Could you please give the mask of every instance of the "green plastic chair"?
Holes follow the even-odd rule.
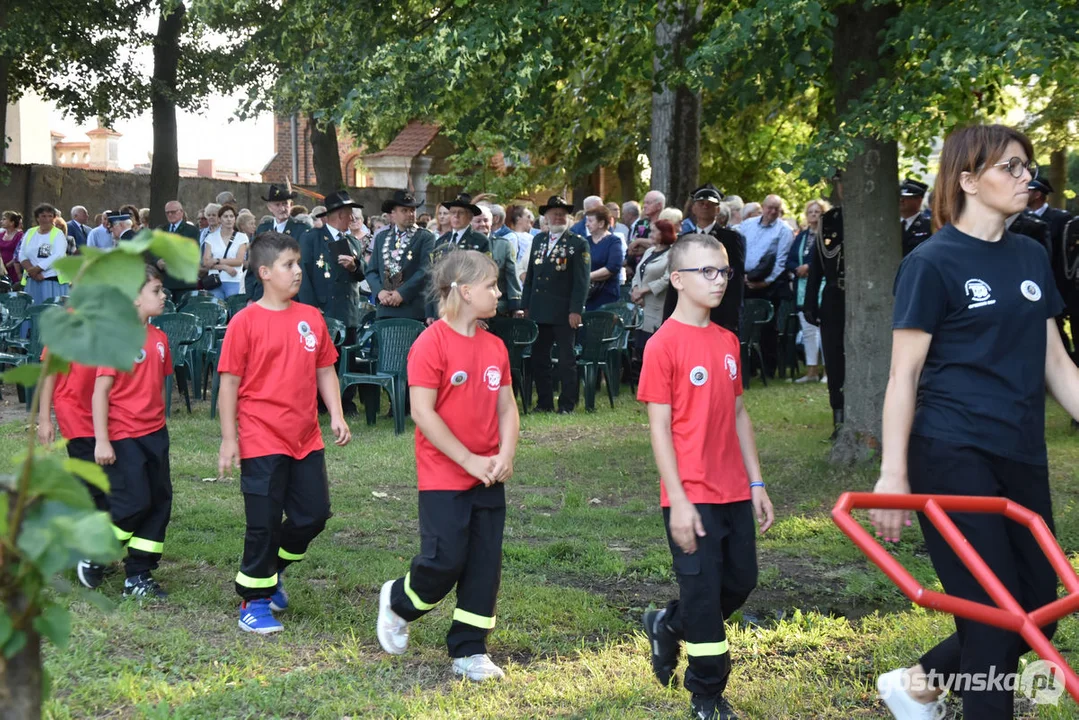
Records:
[[[12,290],[12,285],[10,281],[5,277],[0,277],[0,293],[10,293]]]
[[[199,325],[198,318],[194,315],[182,312],[161,315],[151,319],[152,323],[166,333],[173,362],[174,371],[183,370],[185,374],[179,388],[184,397],[187,410],[191,412],[190,394],[187,385],[189,379],[195,379],[195,366],[193,358],[193,347],[203,334],[203,330]],[[166,377],[166,415],[171,416],[171,404],[174,375]]]
[[[176,313],[176,306],[174,302],[170,299],[166,299],[164,303],[164,314]]]
[[[327,326],[327,330],[335,347],[340,348],[344,342],[346,334],[346,327],[342,321],[332,318],[324,318]]]
[[[53,305],[66,306],[69,298],[69,296],[65,295],[61,295],[48,298],[41,303],[43,305]]]
[[[749,366],[749,360],[755,355],[761,374],[762,385],[767,386],[767,381],[761,345],[761,329],[772,320],[774,313],[774,307],[770,301],[758,298],[745,300],[741,343],[743,348],[743,376],[746,388],[749,388],[751,373],[746,370]]]
[[[0,328],[11,327],[15,330],[25,322],[29,321],[30,325],[29,333],[27,339],[20,339],[16,338],[8,341],[8,346],[5,352],[0,352],[0,367],[16,367],[30,363],[38,362],[43,352],[43,346],[40,340],[40,315],[49,307],[44,305],[30,305],[26,317],[10,320],[10,312],[0,304]],[[30,409],[34,388],[19,386],[18,392],[25,402],[28,411]]]
[[[508,351],[513,390],[520,393],[523,403],[523,413],[528,415],[531,399],[531,380],[528,376],[529,371],[527,359],[530,355],[531,347],[538,337],[538,326],[534,321],[525,318],[495,317],[487,320],[489,330],[503,341]],[[527,398],[525,393],[526,385],[529,391]]]
[[[34,305],[32,297],[28,293],[18,291],[0,294],[0,305],[7,309],[8,319],[3,327],[3,332],[0,336],[0,341],[18,337],[22,324],[27,318],[29,314],[29,308]]]
[[[206,362],[207,353],[215,347],[215,328],[225,328],[228,320],[228,311],[221,303],[195,302],[187,305],[182,309],[183,313],[194,315],[198,320],[199,327],[203,330],[202,335],[192,349],[194,369],[196,374],[194,380],[194,389],[196,397],[205,399],[205,370],[208,366]]]
[[[248,295],[241,293],[229,297],[225,300],[228,312],[228,319],[231,320],[239,312],[247,306],[248,300]]]
[[[643,322],[643,309],[637,304],[630,302],[620,302],[618,303],[609,303],[598,308],[597,311],[606,312],[612,312],[622,318],[624,330],[617,353],[611,358],[612,366],[612,374],[615,378],[614,395],[618,397],[624,368],[630,368],[632,362],[631,341],[633,332],[640,327]],[[628,378],[632,383],[632,377]]]
[[[409,319],[386,319],[375,322],[370,330],[373,358],[362,357],[363,344],[359,343],[341,348],[341,361],[339,365],[339,381],[342,392],[354,385],[370,385],[385,389],[391,398],[396,434],[404,433],[405,426],[407,371],[407,360],[409,349],[425,328],[423,323]],[[367,425],[375,425],[382,392],[365,392],[364,401]],[[374,366],[371,372],[351,372],[354,360]]]
[[[584,312],[578,338],[581,348],[577,364],[583,371],[585,404],[586,411],[591,412],[595,411],[595,397],[598,389],[601,371],[606,378],[609,401],[613,410],[616,391],[617,375],[615,366],[620,353],[619,345],[625,332],[624,324],[621,317],[615,313],[599,311]]]

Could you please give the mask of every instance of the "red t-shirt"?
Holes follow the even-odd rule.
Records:
[[[670,317],[646,344],[637,397],[641,402],[671,405],[671,428],[678,469],[687,498],[693,504],[714,504],[729,503],[751,499],[751,493],[735,425],[735,400],[743,391],[740,375],[740,342],[733,333],[715,324],[702,328],[686,325]],[[661,483],[661,506],[670,507],[665,486]]]
[[[166,424],[163,391],[165,377],[173,373],[173,364],[166,334],[154,325],[148,325],[146,341],[135,362],[131,371],[125,372],[103,367],[97,369],[96,377],[110,376],[116,378],[109,396],[108,435],[110,441],[147,436],[161,429]]]
[[[407,371],[409,385],[437,390],[435,410],[458,440],[472,453],[481,456],[493,456],[499,452],[498,398],[501,387],[512,384],[508,353],[501,339],[479,327],[471,338],[458,334],[444,319],[434,323],[421,334],[410,350]],[[419,490],[467,490],[481,483],[459,465],[436,448],[417,427],[415,433],[415,450]]]
[[[332,366],[339,355],[330,337],[324,319],[317,308],[293,301],[287,309],[278,311],[268,309],[256,303],[240,311],[228,325],[223,342],[218,371],[240,377],[238,392],[238,419],[240,456],[244,459],[282,454],[298,459],[324,447],[318,420],[317,397],[317,369]]]
[[[92,414],[92,397],[97,373],[95,367],[87,366],[72,362],[68,372],[56,374],[52,403],[62,437],[68,440],[79,438],[94,437]],[[40,357],[44,361],[47,351],[47,347]]]

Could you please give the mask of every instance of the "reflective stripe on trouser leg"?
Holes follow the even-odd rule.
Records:
[[[129,531],[126,531],[113,524],[112,529],[117,540],[122,544],[126,544],[130,540],[134,533]]]
[[[295,562],[303,560],[305,556],[305,553],[291,553],[279,547],[278,552],[278,557],[291,562]]]
[[[496,617],[485,617],[457,608],[453,612],[453,620],[486,630],[490,630],[495,627],[496,621]]]
[[[729,648],[726,639],[719,642],[696,643],[686,642],[685,647],[687,656],[692,657],[701,657],[718,656],[727,653]]]
[[[127,546],[129,550],[139,550],[149,554],[156,554],[160,555],[163,551],[163,543],[139,537],[132,536],[129,540]]]
[[[411,586],[411,570],[404,576],[403,586],[404,592],[417,610],[428,611],[436,607],[441,598],[432,603],[427,603],[420,599]]]
[[[235,580],[236,584],[246,588],[259,589],[276,588],[278,577],[276,573],[272,576],[267,578],[253,578],[239,571]]]

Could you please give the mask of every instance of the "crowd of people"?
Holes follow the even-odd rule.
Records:
[[[505,208],[459,194],[425,219],[410,191],[396,190],[369,225],[360,205],[340,190],[308,213],[287,185],[270,185],[261,221],[225,195],[189,223],[179,202],[166,204],[166,230],[201,244],[201,287],[224,299],[244,292],[249,303],[228,324],[220,352],[221,475],[239,466],[246,520],[243,556],[235,580],[241,630],[266,635],[284,630],[279,615],[289,608],[283,573],[303,558],[331,514],[318,402],[325,406],[336,446],[351,438],[325,317],[342,321],[354,341],[364,298],[375,306],[377,317],[417,320],[408,366],[419,492],[420,550],[405,573],[381,586],[375,635],[385,652],[398,656],[408,649],[409,628],[456,588],[457,604],[447,638],[453,673],[480,682],[504,677],[487,652],[500,581],[506,481],[512,477],[519,424],[506,347],[484,327],[495,316],[529,317],[539,329],[532,353],[538,412],[573,413],[579,386],[572,348],[584,313],[626,299],[641,306],[638,400],[646,404],[663,516],[680,596],[642,618],[656,679],[670,685],[683,646],[689,659],[684,678],[694,718],[728,720],[737,716],[724,695],[732,662],[723,622],[744,603],[757,584],[755,537],[775,520],[743,395],[742,325],[746,300],[763,300],[799,314],[809,382],[828,377],[832,405],[842,423],[842,336],[845,283],[841,208],[813,199],[796,222],[776,195],[746,204],[708,184],[694,190],[686,209],[673,208],[658,191],[620,206],[585,197],[581,209],[556,194],[536,209],[520,202]],[[1068,225],[1044,207],[1051,186],[1038,176],[1029,139],[1008,127],[988,126],[958,130],[944,144],[930,231],[925,184],[909,179],[900,185],[905,258],[896,277],[892,370],[885,398],[882,469],[876,492],[1004,496],[1031,508],[1053,528],[1044,433],[1045,393],[1050,390],[1072,416],[1079,416],[1079,372],[1056,325],[1069,306],[1056,276]],[[76,366],[42,386],[38,437],[52,443],[54,410],[69,455],[105,466],[112,491],[93,495],[126,548],[124,595],[150,600],[168,596],[155,577],[171,515],[168,432],[161,389],[173,366],[166,336],[148,321],[163,312],[166,293],[196,287],[169,275],[166,262],[151,257],[135,307],[148,328],[146,342],[130,371]],[[81,222],[86,210],[75,207],[67,224],[50,205],[39,205],[25,233],[17,213],[5,212],[2,245],[8,277],[40,302],[68,291],[52,264],[82,245],[106,249],[146,224],[137,207],[106,213],[92,231]],[[961,672],[1015,672],[1025,645],[1011,632],[957,618],[957,631],[914,664],[879,676],[880,695],[896,719],[938,718],[942,678]],[[1001,516],[974,514],[952,518],[1014,598],[1029,612],[1056,598],[1056,576],[1030,534],[1012,533]],[[984,603],[990,598],[929,521],[919,517],[931,558],[947,593]],[[966,717],[1011,718],[1013,689],[991,687],[963,692]],[[896,541],[909,521],[901,511],[873,511],[872,521],[884,542]],[[99,588],[106,568],[90,557],[76,568],[80,582]],[[774,372],[775,347],[765,352],[760,372]]]

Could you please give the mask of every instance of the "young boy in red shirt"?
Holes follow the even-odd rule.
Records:
[[[112,368],[97,368],[92,400],[95,462],[104,467],[110,483],[109,501],[114,533],[126,546],[124,596],[142,599],[163,599],[168,596],[151,574],[160,561],[167,527],[171,513],[172,491],[169,461],[169,438],[166,426],[164,389],[166,376],[172,374],[173,368],[167,337],[164,332],[149,323],[149,318],[163,314],[165,297],[160,275],[156,268],[147,265],[145,282],[134,302],[140,318],[147,326],[146,340],[130,371],[122,372]]]
[[[702,720],[730,720],[737,718],[723,696],[731,666],[723,622],[743,604],[757,583],[754,513],[763,533],[773,524],[773,509],[762,482],[752,425],[741,398],[740,341],[732,332],[710,322],[709,312],[721,302],[731,273],[725,249],[712,235],[694,234],[682,237],[669,252],[670,281],[679,293],[675,311],[646,344],[637,399],[647,404],[653,453],[661,476],[661,505],[681,596],[664,609],[645,612],[644,627],[650,642],[653,670],[663,686],[669,684],[678,660],[679,642],[684,640],[689,661],[683,685],[692,693],[691,713]]]
[[[250,246],[249,271],[259,275],[264,296],[237,314],[228,325],[221,350],[219,404],[222,433],[219,461],[220,476],[239,466],[247,526],[241,567],[234,584],[240,597],[239,628],[244,631],[267,634],[284,629],[272,612],[287,609],[288,601],[281,575],[290,563],[302,560],[311,541],[323,530],[330,515],[329,489],[317,405],[318,394],[329,411],[336,445],[345,446],[351,437],[344,419],[338,379],[333,365],[338,355],[321,314],[315,307],[291,301],[299,290],[302,277],[299,243],[287,234],[266,231]]]
[[[412,415],[416,424],[415,445],[419,493],[420,552],[404,577],[385,582],[380,593],[377,636],[385,652],[396,655],[406,651],[408,643],[408,623],[428,613],[456,585],[457,604],[447,638],[453,672],[474,681],[501,679],[505,674],[487,655],[486,637],[495,624],[495,607],[500,581],[505,505],[504,482],[511,476],[520,420],[512,390],[508,353],[502,341],[477,325],[480,319],[495,316],[499,296],[497,266],[489,257],[472,249],[448,253],[433,268],[431,282],[440,299],[441,319],[431,324],[414,343],[407,359]]]
[[[55,439],[55,431],[52,421],[52,413],[54,409],[62,437],[67,441],[66,447],[69,457],[95,463],[95,438],[91,406],[97,373],[96,368],[72,362],[68,371],[47,377],[38,390],[39,394],[38,439],[42,445],[51,445]],[[99,588],[104,576],[105,566],[84,558],[76,565],[76,574],[81,584],[90,589]],[[96,486],[85,483],[97,509],[104,512],[110,512],[107,495]]]

